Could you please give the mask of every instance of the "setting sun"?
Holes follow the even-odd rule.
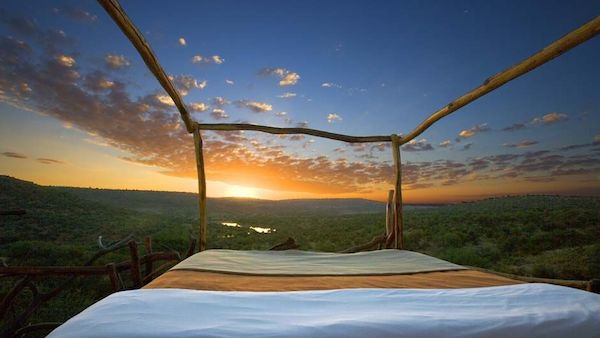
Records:
[[[229,187],[225,190],[224,196],[227,197],[232,197],[253,198],[258,198],[259,196],[257,189],[252,187],[249,187],[233,185]]]

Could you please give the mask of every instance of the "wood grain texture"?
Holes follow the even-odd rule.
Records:
[[[200,129],[196,128],[193,133],[196,156],[197,171],[198,179],[199,201],[199,231],[198,238],[199,250],[200,252],[206,250],[207,246],[207,226],[208,222],[207,213],[207,193],[205,169],[203,154],[203,143]]]

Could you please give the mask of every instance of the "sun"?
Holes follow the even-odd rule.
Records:
[[[231,185],[231,186],[227,188],[224,194],[225,197],[232,197],[253,198],[258,198],[258,192],[256,188],[243,186],[233,185]]]

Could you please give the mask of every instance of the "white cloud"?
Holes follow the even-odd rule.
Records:
[[[272,109],[272,105],[266,103],[254,101],[244,100],[237,100],[239,101],[235,101],[235,102],[239,107],[246,108],[254,112],[264,112],[271,111]]]
[[[342,119],[343,118],[336,113],[330,113],[327,115],[327,119],[328,123],[332,123],[336,121],[341,121]]]
[[[225,83],[229,85],[234,85],[234,81],[232,80],[227,79],[226,78]]]
[[[76,63],[75,59],[73,57],[66,55],[57,55],[55,58],[56,61],[63,66],[68,67],[73,67]]]
[[[541,123],[546,124],[550,124],[565,120],[568,118],[568,114],[564,113],[560,113],[554,112],[545,115],[541,117],[537,117],[532,120],[531,123],[535,124],[539,124]]]
[[[286,92],[282,94],[277,96],[277,97],[282,98],[292,98],[297,96],[297,94],[295,93],[290,92]]]
[[[229,115],[222,109],[216,108],[215,107],[211,113],[211,116],[216,119],[225,119],[229,118]]]
[[[218,96],[220,97],[214,97],[212,100],[212,104],[216,106],[221,107],[230,103],[226,98],[222,97]]]
[[[221,58],[223,57],[217,55],[213,55],[211,58],[214,63],[217,64],[222,64],[224,61],[225,60]]]
[[[440,142],[439,146],[443,148],[446,148],[450,146],[451,145],[451,141],[449,140],[445,140],[441,142]]]
[[[475,126],[469,129],[464,130],[460,131],[458,136],[464,138],[469,138],[479,133],[489,131],[490,129],[486,122]]]
[[[281,111],[283,112],[276,112],[275,115],[281,117],[283,117],[287,115],[287,112]],[[600,139],[600,134],[599,137]]]
[[[130,65],[130,62],[125,56],[121,55],[111,54],[107,54],[104,59],[106,64],[109,68],[116,69],[122,68],[126,67]]]
[[[163,104],[170,106],[175,106],[175,104],[172,99],[169,95],[162,95],[159,94],[155,95],[156,100]]]
[[[192,63],[196,64],[197,63],[202,63],[209,64],[207,63],[221,64],[225,61],[221,56],[217,55],[209,56],[196,55],[192,57]]]
[[[272,75],[276,76],[280,78],[279,85],[284,86],[295,85],[299,81],[300,77],[298,73],[288,70],[284,68],[265,68],[259,71],[259,75]]]
[[[184,39],[186,38],[180,37],[178,40],[179,45],[184,46],[188,45],[187,44],[186,40]]]
[[[341,88],[343,87],[341,85],[329,82],[326,82],[321,84],[321,87],[328,88],[332,88],[332,87],[340,89]]]
[[[182,96],[186,96],[190,90],[195,88],[201,90],[207,87],[207,81],[205,80],[200,81],[195,79],[190,75],[179,75],[175,76],[169,75],[169,78],[173,83],[179,92]]]
[[[191,103],[190,106],[193,111],[199,112],[203,112],[207,110],[208,108],[209,107],[205,104],[201,102],[197,102],[195,103]]]

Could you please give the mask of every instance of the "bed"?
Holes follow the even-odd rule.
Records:
[[[600,295],[570,288],[546,284],[530,284],[483,272],[473,270],[423,254],[404,250],[389,249],[350,254],[320,253],[295,250],[273,251],[208,250],[189,257],[142,289],[115,293],[88,308],[52,332],[49,337],[363,337],[562,337],[567,336],[598,337],[600,330]]]

